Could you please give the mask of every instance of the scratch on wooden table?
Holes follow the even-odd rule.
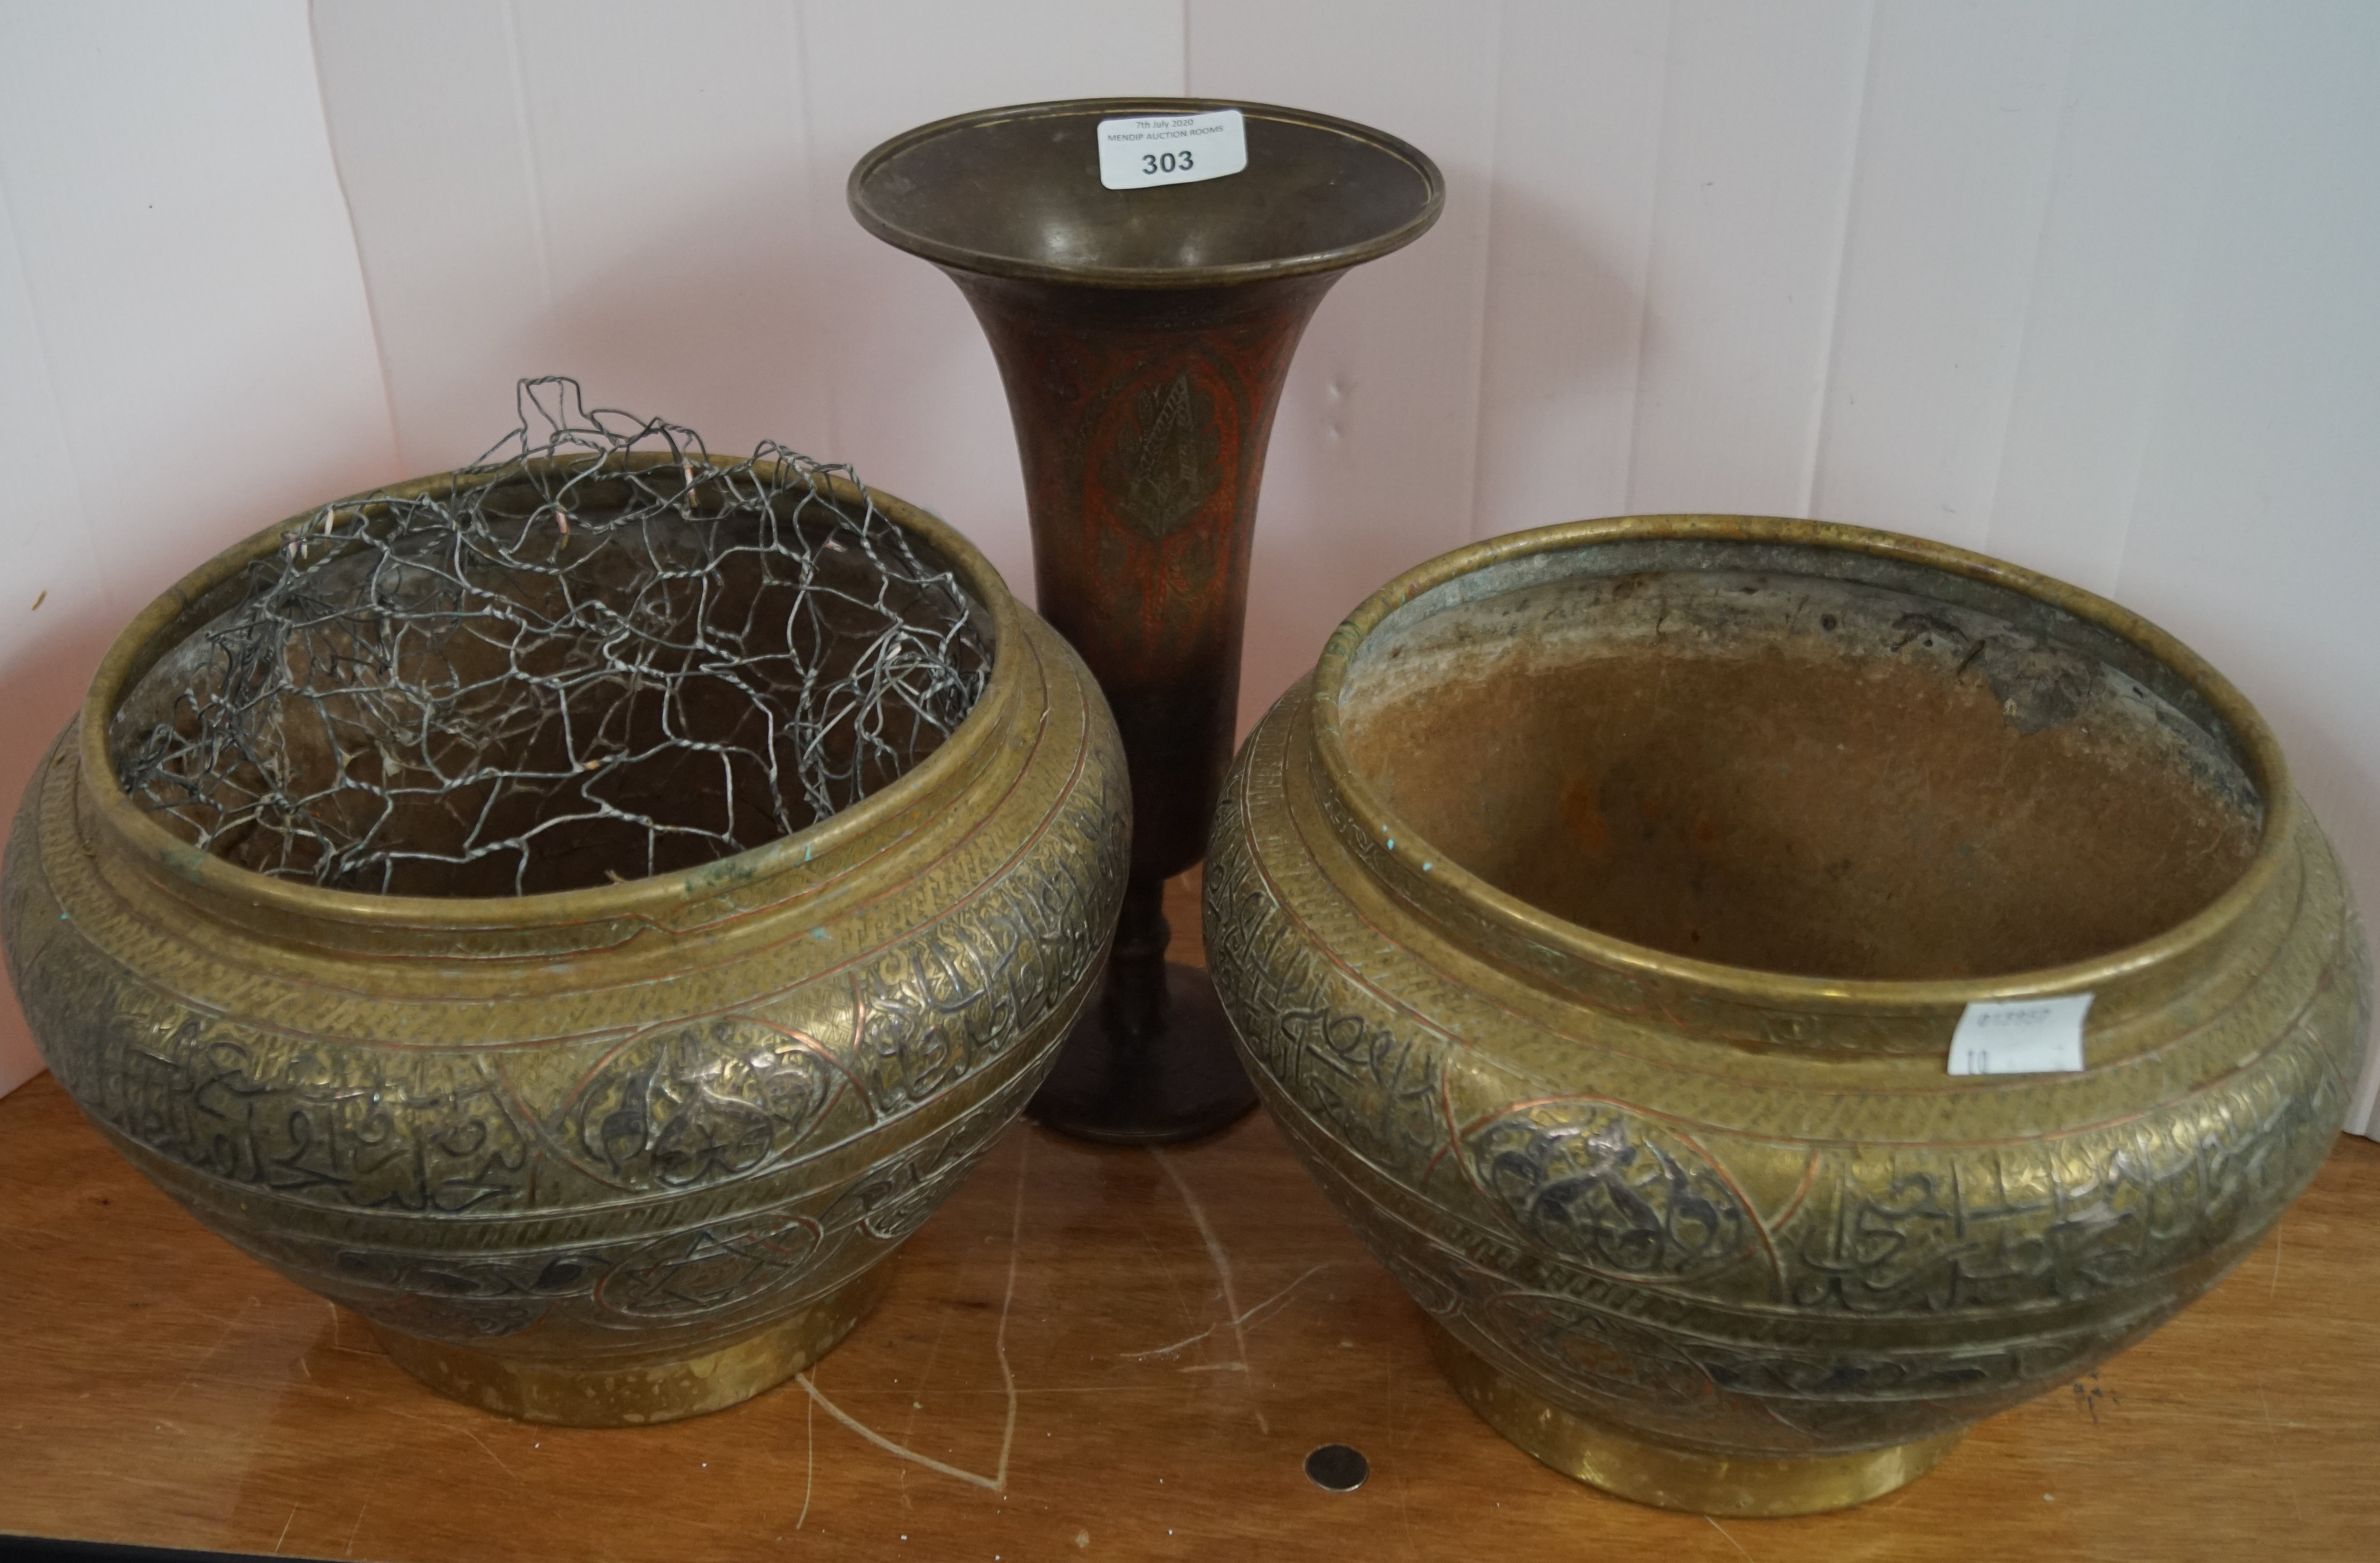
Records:
[[[1012,1217],[1011,1249],[1001,1315],[995,1339],[995,1354],[1001,1369],[1006,1402],[1005,1421],[993,1492],[1005,1492],[1009,1460],[1017,1419],[1019,1400],[1011,1365],[1006,1351],[1005,1339],[1016,1280],[1031,1137],[1020,1137],[1018,1174]]]
[[[1235,1363],[1217,1364],[1216,1371],[1237,1371],[1252,1375],[1246,1344],[1245,1316],[1237,1302],[1231,1262],[1202,1206],[1172,1161],[1154,1145],[1148,1149],[1173,1182],[1196,1227],[1219,1278],[1229,1323],[1238,1351]],[[1260,1404],[1254,1408],[1260,1433],[1269,1436],[1269,1426]]]
[[[955,1310],[944,1309],[940,1311],[940,1318],[933,1343],[910,1391],[910,1408],[899,1437],[905,1441],[913,1435],[916,1420],[923,1408],[920,1397],[929,1382],[946,1338],[951,1319]],[[905,1484],[905,1470],[899,1473],[899,1490],[904,1508],[912,1507]]]
[[[494,1449],[477,1435],[468,1428],[456,1427],[456,1431],[461,1431],[476,1444],[480,1446],[499,1467],[516,1481],[520,1480],[518,1473],[500,1458]]]
[[[900,1438],[905,1443],[913,1434],[917,1419],[923,1407],[919,1398],[930,1377],[946,1336],[953,1310],[941,1310],[934,1341],[923,1368],[909,1390],[910,1409],[904,1422]],[[906,1466],[896,1467],[896,1487],[901,1506],[905,1510],[914,1508],[914,1503],[906,1485]]]
[[[352,1557],[356,1542],[359,1534],[362,1522],[370,1506],[368,1502],[359,1508],[358,1516],[346,1546],[344,1556]]]
[[[996,1492],[1003,1491],[1006,1451],[1002,1452],[1001,1471],[990,1478],[958,1468],[899,1445],[856,1420],[821,1393],[805,1372],[794,1375],[814,1402],[851,1432],[889,1453],[985,1490]]]
[[[814,1421],[817,1402],[813,1398],[806,1406],[806,1477],[804,1500],[795,1529],[799,1531],[806,1520],[814,1489],[815,1476],[815,1433]]]
[[[261,1299],[251,1296],[224,1322],[224,1327],[212,1345],[191,1363],[191,1372],[176,1387],[166,1402],[169,1406],[179,1395],[195,1382],[197,1372],[217,1354],[246,1318],[249,1312],[260,1305]]]
[[[1748,1563],[1753,1563],[1752,1555],[1713,1517],[1706,1515],[1706,1520]]]
[[[1004,1343],[1016,1279],[1030,1141],[1021,1137],[1018,1174],[1012,1217],[1011,1249],[1004,1293],[995,1338],[995,1355],[1002,1374],[1006,1407],[1002,1441],[994,1473],[988,1477],[936,1460],[892,1441],[852,1417],[822,1394],[806,1371],[794,1376],[818,1409],[822,1409],[850,1431],[890,1454],[993,1493],[1005,1493],[1020,1399]]]
[[[1137,1207],[1132,1211],[1135,1231],[1173,1295],[1185,1322],[1196,1315],[1182,1290],[1181,1285],[1164,1254],[1156,1242]]]
[[[2291,1477],[2288,1460],[2274,1461],[2281,1475],[2291,1502],[2293,1510],[2301,1524],[2304,1523],[2305,1516],[2294,1481]],[[2258,1393],[2268,1432],[2277,1435],[2280,1430],[2273,1416],[2266,1389],[2260,1383]]]
[[[2282,1243],[2287,1218],[2286,1211],[2282,1218],[2275,1226],[2273,1238],[2274,1262],[2268,1296],[2277,1296],[2282,1259]]]
[[[518,1472],[503,1460],[493,1448],[468,1427],[454,1423],[435,1420],[408,1412],[390,1408],[385,1413],[441,1431],[458,1432],[480,1447],[506,1474],[517,1481],[521,1479]]]
[[[342,1339],[339,1310],[336,1305],[325,1300],[325,1305],[331,1315],[331,1349],[354,1354],[368,1355],[381,1354],[365,1349],[346,1347]]]
[[[1330,1265],[1326,1262],[1312,1266],[1271,1296],[1253,1306],[1232,1322],[1236,1327],[1261,1323],[1261,1316],[1284,1301],[1304,1281]],[[1137,1360],[1171,1354],[1208,1339],[1220,1326],[1210,1326],[1194,1335],[1159,1348],[1120,1354],[1121,1360]],[[1185,1372],[1233,1367],[1245,1371],[1245,1363],[1228,1364],[1205,1364],[1184,1368]]]
[[[221,1351],[223,1347],[246,1318],[249,1312],[260,1306],[261,1299],[251,1296],[224,1322],[225,1327],[215,1340],[197,1361],[197,1365],[201,1365]]]
[[[273,1551],[275,1556],[279,1555],[289,1530],[294,1522],[295,1516],[298,1509],[298,1506],[293,1505],[291,1511],[276,1539]]]

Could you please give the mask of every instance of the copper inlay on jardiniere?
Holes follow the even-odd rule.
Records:
[[[557,505],[571,459],[429,478],[272,527],[196,571],[125,631],[18,811],[0,911],[12,975],[43,1057],[108,1142],[206,1224],[287,1278],[369,1317],[395,1362],[446,1394],[531,1420],[597,1424],[662,1421],[730,1405],[783,1380],[835,1344],[880,1293],[893,1249],[931,1212],[1035,1089],[1091,987],[1123,887],[1127,809],[1114,727],[1081,664],[957,533],[915,507],[783,455],[732,465],[687,452],[629,454]],[[403,667],[348,655],[331,697],[287,700],[272,724],[312,779],[201,849],[191,837],[259,796],[257,769],[207,771],[215,802],[183,807],[141,757],[193,753],[207,727],[172,695],[213,663],[192,648],[238,618],[252,564],[324,549],[335,559],[390,505],[497,483],[535,547],[461,573],[504,600],[508,651],[462,621],[407,644]],[[751,796],[749,764],[771,765],[770,728],[730,686],[812,632],[741,575],[770,522],[719,503],[731,474],[806,507],[805,612],[844,622],[872,602],[854,554],[900,551],[990,658],[946,733],[889,760],[833,720],[809,733],[832,781],[814,800]],[[449,695],[526,676],[599,697],[540,726],[513,708],[480,753],[419,745],[424,707],[386,700],[388,677]],[[351,608],[444,602],[443,553],[397,551]],[[331,870],[285,805],[313,798],[304,827],[358,860],[393,841],[395,894],[311,882]],[[597,643],[640,626],[662,655],[625,679],[601,646],[548,634],[565,595]],[[636,538],[606,530],[605,483],[684,481]],[[625,574],[560,588],[551,570],[604,549]],[[323,642],[298,638],[263,666],[322,673]],[[480,784],[495,769],[537,781],[547,802]],[[859,712],[877,733],[917,733],[897,711]],[[501,843],[552,841],[559,851],[530,865]],[[682,568],[689,539],[711,550],[716,572]],[[365,615],[349,624],[349,650],[381,645]],[[390,709],[417,719],[355,745]]]
[[[2312,1175],[2343,1119],[2370,1010],[2365,947],[2337,862],[2256,711],[2211,668],[2155,626],[2090,594],[1977,555],[1884,532],[1756,517],[1649,516],[1552,527],[1483,543],[1423,565],[1366,602],[1245,747],[1215,823],[1206,894],[1209,957],[1258,1088],[1324,1188],[1429,1315],[1442,1366],[1482,1416],[1556,1468],[1646,1502],[1723,1514],[1798,1513],[1863,1501],[1926,1470],[1973,1421],[2066,1380],[2186,1305],[2252,1246]],[[2081,1072],[1977,1076],[1949,1073],[1951,1036],[1969,1004],[2091,993]]]

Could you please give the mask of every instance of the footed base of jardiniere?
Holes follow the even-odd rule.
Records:
[[[625,1426],[664,1423],[726,1409],[779,1385],[824,1356],[872,1309],[889,1282],[892,1264],[876,1264],[836,1290],[733,1342],[690,1357],[595,1368],[496,1354],[374,1327],[392,1361],[440,1394],[478,1407],[529,1422],[575,1426]]]
[[[1663,1508],[1725,1517],[1785,1517],[1846,1508],[1893,1491],[1932,1469],[1964,1436],[1964,1429],[1902,1445],[1833,1456],[1738,1459],[1692,1452],[1646,1442],[1559,1408],[1493,1368],[1433,1319],[1425,1325],[1434,1356],[1457,1392],[1479,1415],[1510,1441],[1554,1470],[1636,1502]]]

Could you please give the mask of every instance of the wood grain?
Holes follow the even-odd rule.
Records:
[[[2380,1282],[2380,1145],[2346,1138],[2275,1237],[2198,1307],[2096,1374],[1984,1425],[1933,1474],[1865,1509],[1806,1520],[1715,1522],[1633,1507],[1552,1475],[1496,1436],[1455,1399],[1426,1360],[1417,1311],[1354,1242],[1260,1114],[1202,1145],[1162,1153],[1087,1147],[1021,1124],[902,1254],[888,1301],[811,1376],[733,1411],[655,1430],[574,1432],[512,1424],[435,1398],[389,1364],[367,1328],[207,1235],[115,1157],[46,1077],[0,1102],[0,1241],[9,1257],[11,1343],[0,1355],[0,1532],[339,1558],[603,1559],[1218,1557],[1536,1559],[1594,1555],[1708,1560],[2361,1558],[2380,1556],[2380,1515],[2364,1490],[2380,1452],[2380,1332],[2372,1327]],[[1301,1472],[1305,1452],[1332,1440],[1363,1449],[1373,1474],[1354,1494],[1324,1493]],[[1192,937],[1196,908],[1179,881],[1168,913]]]

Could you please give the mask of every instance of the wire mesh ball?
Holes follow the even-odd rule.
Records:
[[[989,620],[928,544],[882,515],[855,477],[767,442],[746,461],[715,462],[689,429],[584,407],[574,382],[524,382],[516,433],[430,494],[376,494],[323,508],[250,573],[242,600],[158,660],[117,709],[108,738],[122,788],[196,846],[249,870],[337,890],[460,898],[560,891],[690,868],[796,832],[892,782],[940,745],[982,695],[993,657]]]

